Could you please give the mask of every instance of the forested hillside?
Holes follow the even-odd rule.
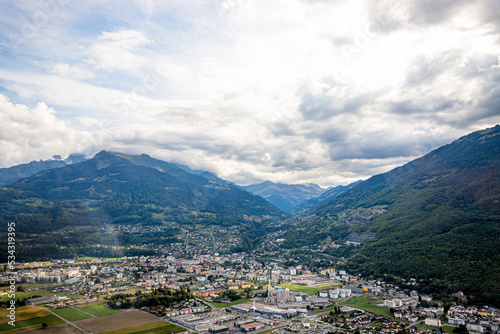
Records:
[[[390,172],[372,177],[315,210],[297,230],[307,230],[312,232],[307,236],[294,230],[287,233],[289,244],[319,243],[328,238],[341,240],[352,232],[374,234],[373,240],[362,243],[361,247],[354,250],[348,263],[351,269],[363,274],[377,277],[388,273],[407,278],[415,278],[424,281],[428,292],[442,292],[463,290],[489,301],[500,303],[500,125],[490,129],[475,132]]]

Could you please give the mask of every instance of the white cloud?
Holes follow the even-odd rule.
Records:
[[[58,64],[53,68],[52,72],[61,76],[65,77],[69,77],[75,79],[91,79],[96,75],[90,71],[88,71],[81,69],[77,67],[70,66],[69,64]]]
[[[67,130],[91,134],[92,140],[84,142],[88,153],[104,148],[136,153],[148,153],[165,160],[176,160],[197,168],[207,168],[235,181],[243,183],[266,179],[288,183],[317,182],[323,185],[343,184],[387,170],[467,133],[500,122],[498,109],[500,74],[500,25],[494,19],[500,7],[489,0],[465,3],[461,1],[430,5],[429,0],[407,1],[369,1],[229,0],[212,3],[193,1],[150,2],[91,1],[61,9],[44,29],[21,48],[11,47],[25,56],[8,58],[0,71],[1,85],[6,95],[30,106],[41,100],[58,111],[53,122],[62,121]],[[29,20],[33,15],[25,5],[22,11]],[[41,151],[27,150],[35,160]],[[68,139],[65,152],[75,151]],[[58,154],[47,146],[45,156]],[[46,64],[58,64],[47,72]]]
[[[143,65],[146,60],[143,56],[139,54],[141,47],[151,43],[141,32],[134,30],[120,30],[116,32],[103,32],[99,37],[99,41],[91,45],[89,49],[89,53],[91,57],[91,63],[98,69],[103,69],[108,71],[119,70],[134,70]]]
[[[43,103],[38,103],[35,107],[30,108],[22,104],[14,104],[6,97],[0,94],[0,122],[2,126],[0,133],[0,155],[3,167],[7,167],[14,164],[24,163],[33,160],[50,158],[55,154],[68,155],[74,152],[80,152],[86,150],[96,141],[96,137],[88,132],[76,131],[72,129],[70,124],[64,121],[58,120],[54,110],[48,107]]]

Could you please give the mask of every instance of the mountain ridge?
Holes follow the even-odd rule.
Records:
[[[63,160],[60,156],[56,155],[51,159],[47,160],[32,161],[25,164],[21,164],[13,166],[6,168],[0,168],[0,186],[7,185],[15,182],[19,180],[36,174],[39,172],[46,170],[63,167],[69,165],[81,162],[86,160],[84,156],[80,154],[70,154],[67,158]]]
[[[344,240],[352,232],[374,234],[371,240],[363,243],[359,248],[351,248],[348,264],[352,270],[367,276],[381,277],[385,274],[391,274],[406,278],[416,278],[423,281],[427,292],[442,293],[463,290],[484,300],[500,304],[500,282],[497,275],[500,270],[500,153],[500,126],[471,133],[437,149],[422,157],[385,173],[374,176],[341,194],[335,199],[323,204],[311,212],[299,229],[288,232],[287,242],[294,245],[321,243],[329,235],[331,239]],[[309,239],[302,236],[300,228],[310,231]]]

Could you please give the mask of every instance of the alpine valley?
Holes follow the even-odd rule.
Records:
[[[13,221],[17,227],[18,261],[28,261],[93,256],[145,255],[181,252],[204,252],[215,249],[220,253],[247,252],[260,259],[269,259],[290,264],[302,264],[314,271],[324,263],[339,265],[353,273],[402,285],[415,286],[425,293],[448,294],[461,291],[482,301],[500,305],[500,125],[472,133],[396,169],[353,184],[327,189],[314,185],[283,185],[270,182],[242,187],[220,178],[214,174],[158,160],[146,155],[132,155],[102,151],[89,160],[74,159],[34,163],[0,170],[0,219],[3,226]],[[7,240],[4,227],[0,240]]]

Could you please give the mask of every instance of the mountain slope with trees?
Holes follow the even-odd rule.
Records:
[[[422,281],[426,292],[443,293],[461,290],[486,300],[500,304],[500,125],[492,128],[472,133],[392,171],[370,178],[313,211],[304,224],[296,229],[312,231],[308,238],[293,230],[288,232],[287,242],[294,244],[300,239],[302,243],[319,243],[327,237],[343,240],[353,232],[374,234],[374,238],[353,251],[348,263],[351,270],[367,275],[378,277],[388,274],[406,278],[414,278]],[[346,215],[367,213],[364,219],[346,219]]]
[[[5,187],[0,187],[0,220],[2,224],[12,221],[16,222],[16,231],[19,236],[19,241],[30,239],[30,247],[43,239],[43,243],[72,245],[96,243],[123,245],[127,240],[113,238],[100,232],[106,226],[128,225],[147,226],[175,226],[165,231],[163,237],[177,243],[174,237],[178,226],[187,225],[200,227],[209,225],[226,226],[238,226],[245,230],[257,230],[263,223],[288,217],[288,215],[258,196],[253,195],[230,184],[211,180],[190,173],[173,165],[146,155],[131,155],[102,151],[93,158],[83,162],[59,168],[46,170]],[[21,250],[26,251],[30,248],[22,246]]]

